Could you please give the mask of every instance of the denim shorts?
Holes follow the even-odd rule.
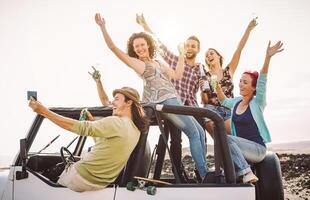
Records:
[[[220,115],[223,119],[225,121],[231,118],[231,110],[225,107],[221,106],[215,106],[210,104],[206,104],[205,106],[204,104],[204,108],[206,108],[215,112]],[[212,119],[206,118],[205,117],[205,122],[207,122],[211,120]]]

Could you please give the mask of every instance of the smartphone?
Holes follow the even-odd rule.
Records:
[[[36,101],[37,99],[37,91],[27,91],[27,100],[30,100],[30,97],[33,97]]]

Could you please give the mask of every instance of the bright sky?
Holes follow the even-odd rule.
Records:
[[[92,70],[90,66],[98,64],[106,90],[110,96],[113,89],[124,86],[136,87],[142,93],[142,82],[136,74],[117,59],[105,45],[100,31],[94,21],[94,13],[99,12],[105,17],[108,29],[113,40],[121,49],[125,50],[127,40],[132,33],[142,31],[135,21],[135,14],[143,12],[149,24],[161,40],[172,50],[177,52],[177,44],[184,41],[189,35],[197,35],[201,41],[201,52],[197,60],[204,63],[203,54],[210,46],[218,49],[224,57],[224,65],[227,65],[247,25],[253,16],[257,15],[259,24],[253,31],[244,50],[234,79],[236,96],[238,92],[238,83],[241,73],[246,69],[260,69],[263,62],[265,51],[268,41],[283,40],[285,51],[277,55],[272,59],[270,68],[265,115],[274,143],[304,140],[309,140],[310,136],[306,120],[310,120],[310,96],[308,91],[310,71],[308,64],[310,40],[310,1],[306,0],[220,0],[216,1],[204,0],[183,1],[179,0],[159,0],[155,1],[143,0],[122,1],[118,0],[94,0],[90,1],[78,0],[0,0],[0,86],[2,111],[0,115],[1,128],[0,155],[15,153],[19,147],[19,139],[25,137],[35,115],[29,107],[26,97],[26,90],[38,90],[38,99],[47,106],[99,106],[100,102],[97,96],[95,84],[87,72]]]

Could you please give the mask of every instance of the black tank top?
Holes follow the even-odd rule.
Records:
[[[237,136],[255,142],[264,146],[265,146],[265,143],[264,143],[262,138],[259,133],[258,128],[255,121],[253,117],[249,105],[245,112],[239,115],[236,113],[236,109],[240,103],[239,101],[234,108],[233,113],[232,120],[235,126]]]

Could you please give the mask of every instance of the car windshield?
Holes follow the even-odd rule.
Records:
[[[37,134],[29,151],[29,154],[33,154],[42,153],[52,154],[59,153],[62,146],[67,147],[71,143],[72,143],[69,147],[70,152],[74,152],[74,150],[78,140],[78,135],[66,130],[61,128],[50,121],[45,119],[42,123],[40,129],[39,129]],[[88,138],[85,145],[84,146],[83,150],[86,150],[93,145],[94,141],[90,138]]]

